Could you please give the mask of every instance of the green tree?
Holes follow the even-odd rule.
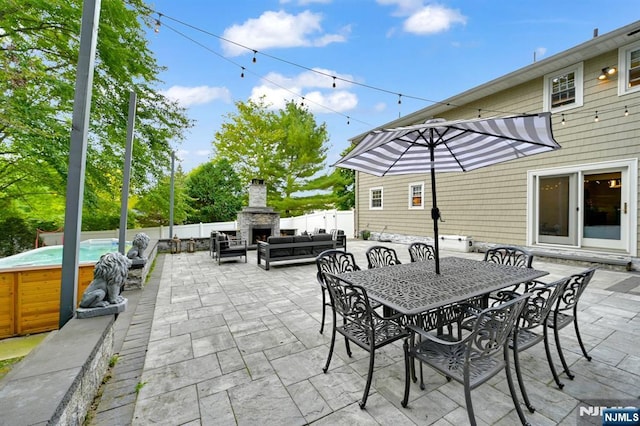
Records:
[[[133,203],[136,219],[139,224],[144,227],[155,227],[163,225],[169,225],[171,180],[170,176],[165,176],[160,179],[156,185],[146,191]],[[186,177],[182,171],[178,170],[174,176],[174,209],[173,214],[174,224],[182,224],[186,223],[187,218],[191,211],[185,183]]]
[[[336,208],[340,210],[349,210],[355,207],[355,171],[351,169],[336,167],[331,174],[333,181],[332,183],[333,193],[336,199]],[[340,153],[343,158],[357,145],[352,144]]]
[[[32,249],[34,248],[36,239],[37,231],[36,227],[19,217],[10,217],[0,221],[0,230],[2,228],[3,236],[0,240],[0,257],[8,256]]]
[[[226,115],[227,120],[216,134],[213,144],[218,158],[227,158],[237,171],[244,186],[253,178],[263,178],[268,188],[268,203],[285,215],[301,214],[315,209],[330,207],[334,204],[330,193],[321,195],[318,191],[327,189],[326,185],[327,181],[321,177],[326,158],[328,135],[325,124],[318,125],[314,117],[306,108],[299,106],[293,101],[287,102],[285,108],[277,112],[270,110],[270,106],[262,98],[258,101],[236,102],[237,112]],[[307,193],[313,195],[301,195]]]
[[[186,188],[190,201],[191,212],[188,218],[188,223],[213,222],[220,222],[236,220],[237,212],[241,209],[243,202],[243,189],[237,174],[227,159],[219,159],[201,165],[195,169],[186,178]]]
[[[71,120],[79,46],[82,0],[0,0],[0,92],[4,95],[0,109],[0,206],[23,200],[22,206],[31,204],[34,198],[58,200],[66,190]],[[148,182],[165,174],[169,164],[170,140],[181,140],[185,129],[191,125],[183,109],[157,92],[158,76],[162,69],[150,52],[145,31],[154,22],[149,7],[141,0],[103,0],[98,33],[85,183],[85,206],[94,211],[102,209],[101,202],[107,194],[107,200],[119,194],[122,180],[122,168],[130,91],[137,92],[136,135],[131,181],[133,191],[140,191]]]

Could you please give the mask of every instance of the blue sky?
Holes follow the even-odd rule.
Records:
[[[211,158],[214,134],[236,109],[234,103],[265,95],[268,103],[279,109],[288,99],[304,103],[315,116],[318,123],[326,123],[330,138],[327,166],[335,162],[347,146],[349,138],[496,78],[589,40],[597,27],[601,35],[639,19],[637,0],[581,1],[466,0],[432,2],[424,0],[181,0],[155,0],[151,6],[161,14],[159,31],[149,33],[150,47],[165,70],[161,75],[161,91],[187,108],[189,116],[197,122],[183,142],[174,144],[183,170],[188,171]]]

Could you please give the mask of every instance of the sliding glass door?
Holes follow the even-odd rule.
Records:
[[[583,248],[606,249],[629,252],[632,248],[629,241],[630,231],[637,222],[635,209],[631,211],[636,199],[634,178],[636,167],[628,162],[616,162],[597,165],[546,171],[530,172],[530,181],[533,197],[530,210],[532,243],[536,244],[569,246]]]

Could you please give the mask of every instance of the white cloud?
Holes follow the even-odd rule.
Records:
[[[544,57],[547,51],[547,48],[541,47],[539,47],[535,49],[535,54],[537,59]]]
[[[403,29],[405,32],[422,35],[435,34],[449,30],[455,24],[466,24],[468,18],[461,14],[459,10],[445,7],[436,3],[425,5],[423,0],[377,0],[379,4],[397,6],[393,16],[407,17],[403,23]]]
[[[423,7],[423,0],[377,0],[377,4],[396,6],[397,8],[393,15],[397,16],[408,16]]]
[[[212,150],[197,150],[196,153],[197,156],[200,157],[208,157],[212,152]]]
[[[230,93],[228,89],[223,87],[198,86],[196,87],[172,86],[167,90],[162,92],[163,95],[170,99],[178,102],[181,106],[186,107],[208,103],[214,100],[220,99],[227,103],[231,101]]]
[[[344,112],[354,109],[358,103],[358,99],[356,95],[348,90],[353,84],[340,80],[336,80],[336,88],[333,88],[333,80],[331,76],[339,77],[354,82],[352,75],[339,74],[331,70],[317,68],[323,74],[307,71],[293,77],[289,77],[276,73],[270,73],[263,80],[262,85],[252,88],[251,99],[257,100],[263,97],[266,103],[271,105],[275,109],[283,109],[287,101],[293,100],[298,103],[303,102],[312,113],[319,113]]]
[[[387,106],[386,103],[382,102],[379,102],[375,104],[373,108],[375,112],[381,112],[385,110]]]
[[[446,31],[454,24],[466,24],[467,18],[461,14],[458,10],[449,9],[445,7],[437,5],[429,5],[418,11],[405,20],[403,27],[406,32],[417,34],[433,34]]]
[[[228,56],[235,56],[250,53],[252,49],[259,50],[276,47],[323,46],[333,43],[346,41],[346,35],[350,32],[350,27],[344,27],[341,34],[322,34],[322,15],[306,11],[294,15],[281,11],[266,11],[258,19],[250,19],[239,25],[234,25],[226,29],[223,34],[224,38],[237,44],[222,41],[222,48]]]

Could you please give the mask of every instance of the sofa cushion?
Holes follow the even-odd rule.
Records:
[[[293,237],[291,236],[282,236],[284,237],[276,236],[269,236],[266,241],[270,244],[275,244],[292,243],[293,241]]]
[[[279,237],[275,236],[270,236],[267,240],[270,246],[270,258],[275,259],[273,258],[291,256],[293,252],[292,248],[276,248],[278,244],[285,244],[294,242],[292,236]]]
[[[293,254],[296,255],[311,255],[312,253],[312,248],[310,247],[295,247],[293,250]],[[294,242],[297,243],[309,243],[313,240],[312,239],[309,235],[302,235],[298,236],[294,236]]]
[[[317,256],[324,251],[329,249],[333,249],[333,240],[331,234],[317,234],[312,237],[313,241],[318,242],[322,242],[326,241],[328,243],[319,245],[313,247],[313,254]]]

